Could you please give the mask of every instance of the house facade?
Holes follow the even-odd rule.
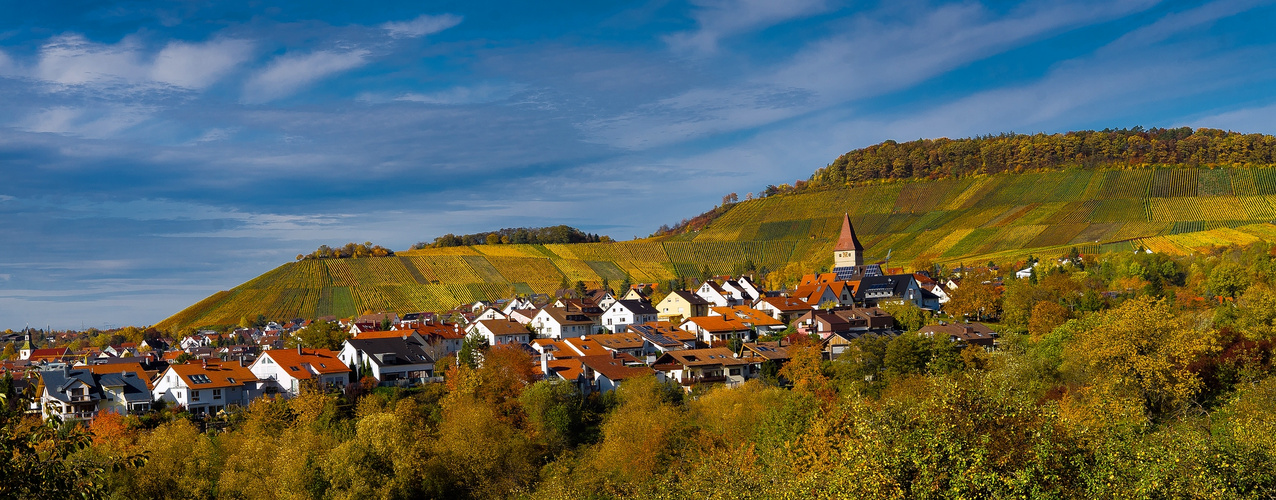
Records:
[[[297,396],[303,383],[310,381],[321,387],[344,387],[349,381],[350,368],[339,359],[336,352],[325,349],[304,349],[299,347],[295,349],[277,349],[264,351],[248,368],[264,384],[263,390],[269,393],[281,393],[289,397]]]
[[[214,414],[230,406],[247,406],[252,400],[261,395],[259,381],[249,369],[236,363],[213,364],[205,363],[194,363],[171,365],[157,378],[151,392],[154,400],[162,400],[185,408],[193,414]]]

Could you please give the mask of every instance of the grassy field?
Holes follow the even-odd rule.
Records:
[[[715,273],[730,273],[746,261],[775,272],[774,278],[828,268],[842,213],[849,213],[871,261],[891,256],[891,265],[905,267],[921,256],[939,263],[1012,262],[1032,254],[1048,257],[1075,246],[1087,252],[1128,251],[1141,247],[1173,254],[1196,252],[1211,246],[1276,240],[1276,170],[1264,168],[1157,169],[1010,174],[935,181],[894,182],[862,187],[784,195],[739,203],[702,231],[668,237],[625,242],[563,245],[502,245],[405,251],[388,258],[305,261],[285,264],[231,290],[216,293],[158,324],[161,328],[236,323],[243,317],[264,314],[272,318],[348,317],[367,311],[438,311],[476,300],[508,297],[516,293],[552,293],[564,279],[596,285],[606,278],[616,285],[627,276],[634,282],[664,282],[678,275],[698,276],[705,267]]]

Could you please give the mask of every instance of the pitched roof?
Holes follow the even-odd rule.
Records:
[[[707,300],[692,292],[684,290],[675,290],[670,292],[669,296],[677,296],[692,305],[708,305],[709,303]]]
[[[494,335],[528,335],[529,332],[526,326],[520,323],[503,319],[495,319],[491,320],[482,320],[477,323],[481,325]]]
[[[543,312],[560,325],[591,325],[594,323],[587,316],[576,311],[570,311],[566,308],[554,307],[546,307],[541,310]]]
[[[685,366],[738,365],[748,364],[748,362],[735,357],[735,353],[724,347],[716,348],[692,349],[666,352],[656,364],[663,364],[674,363]]]
[[[594,356],[586,356],[578,358],[580,363],[613,381],[617,381],[651,375],[655,373],[649,366],[629,366],[625,364],[625,358],[633,359],[629,356],[596,355]]]
[[[760,342],[756,343],[749,343],[743,344],[743,348],[758,357],[764,358],[768,360],[786,360],[790,358],[786,348],[780,346],[778,342]],[[744,357],[743,351],[741,356]]]
[[[643,336],[630,330],[622,333],[591,335],[588,338],[609,349],[632,349],[641,348],[645,343]]]
[[[647,340],[658,346],[667,347],[681,346],[684,342],[693,341],[698,337],[695,334],[679,328],[670,322],[664,321],[658,321],[656,322],[650,322],[639,325],[629,325],[629,330],[637,333]]]
[[[109,374],[132,373],[141,378],[149,390],[151,386],[149,379],[146,376],[147,373],[140,363],[132,362],[128,363],[118,363],[91,365],[86,367],[94,374],[100,375]]]
[[[847,251],[851,250],[860,251],[864,249],[857,237],[849,218],[849,214],[844,214],[844,218],[839,238],[834,248],[834,251]]]
[[[293,378],[300,379],[310,379],[314,375],[349,373],[351,369],[338,359],[336,352],[325,349],[273,349],[262,352],[262,357],[270,357]]]
[[[424,337],[435,335],[445,339],[463,339],[466,335],[465,331],[453,324],[432,324],[428,325],[418,325],[413,329]]]
[[[401,338],[377,338],[375,339],[350,339],[346,341],[353,348],[362,351],[379,366],[393,366],[434,363],[433,359],[421,346],[410,339],[406,340]]]
[[[30,360],[49,359],[60,359],[70,355],[70,349],[66,347],[62,347],[58,348],[53,348],[33,349],[29,358]]]
[[[761,300],[781,312],[790,312],[811,310],[813,306],[795,297],[766,297]]]
[[[254,382],[259,379],[247,368],[241,366],[237,363],[215,364],[210,363],[206,367],[201,363],[188,363],[184,364],[170,365],[170,369],[174,371],[185,383],[189,387],[195,389],[218,388],[240,386],[248,382]]]
[[[748,306],[731,306],[727,307],[714,307],[710,310],[726,318],[733,318],[740,321],[747,327],[750,325],[757,327],[782,326],[783,322],[777,320],[764,312],[760,311]]]
[[[658,312],[650,303],[639,300],[631,300],[621,299],[623,300],[618,300],[613,304],[612,308],[619,306],[623,307],[627,310],[636,315],[656,315]]]
[[[683,323],[690,322],[695,324],[701,329],[711,332],[728,332],[749,330],[749,327],[735,317],[715,316],[692,317]]]

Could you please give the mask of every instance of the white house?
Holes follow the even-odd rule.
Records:
[[[322,387],[344,387],[349,381],[350,368],[339,359],[336,352],[325,349],[303,349],[299,347],[295,349],[274,349],[265,351],[249,366],[249,370],[264,384],[263,389],[267,392],[280,392],[291,398],[298,394],[302,383],[307,380],[313,381]]]
[[[726,306],[739,305],[741,302],[739,297],[733,292],[725,289],[713,280],[707,280],[697,289],[696,294],[708,302],[710,306]]]
[[[260,395],[259,382],[255,375],[247,368],[236,363],[212,364],[205,363],[198,364],[192,363],[171,365],[156,380],[151,392],[154,400],[162,400],[185,408],[194,414],[215,413],[229,406],[247,406],[252,400]]]
[[[658,311],[650,303],[637,300],[616,300],[601,316],[602,326],[613,333],[626,331],[629,324],[642,324],[658,320]]]
[[[487,308],[477,315],[473,321],[494,320],[503,320],[508,319],[508,315],[494,308]]]
[[[392,383],[401,384],[422,382],[433,374],[435,360],[426,352],[427,346],[419,343],[412,337],[405,338],[395,337],[380,337],[378,338],[360,338],[350,339],[345,342],[338,356],[342,363],[355,372],[357,378],[371,377],[382,383]]]
[[[557,339],[578,337],[595,333],[596,324],[587,316],[583,313],[569,312],[567,308],[561,307],[547,307],[540,310],[532,319],[531,326],[540,336]]]
[[[520,344],[529,342],[531,338],[530,332],[523,324],[505,319],[477,320],[467,328],[467,334],[472,335],[480,335],[487,339],[489,345],[493,346],[507,344]]]
[[[536,306],[528,298],[522,297],[515,297],[508,301],[502,311],[503,313],[507,315],[516,310],[536,309]]]

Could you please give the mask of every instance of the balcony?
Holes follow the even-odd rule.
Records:
[[[716,383],[725,382],[728,377],[720,375],[718,376],[705,376],[691,377],[679,379],[679,384],[686,386],[704,383]]]

